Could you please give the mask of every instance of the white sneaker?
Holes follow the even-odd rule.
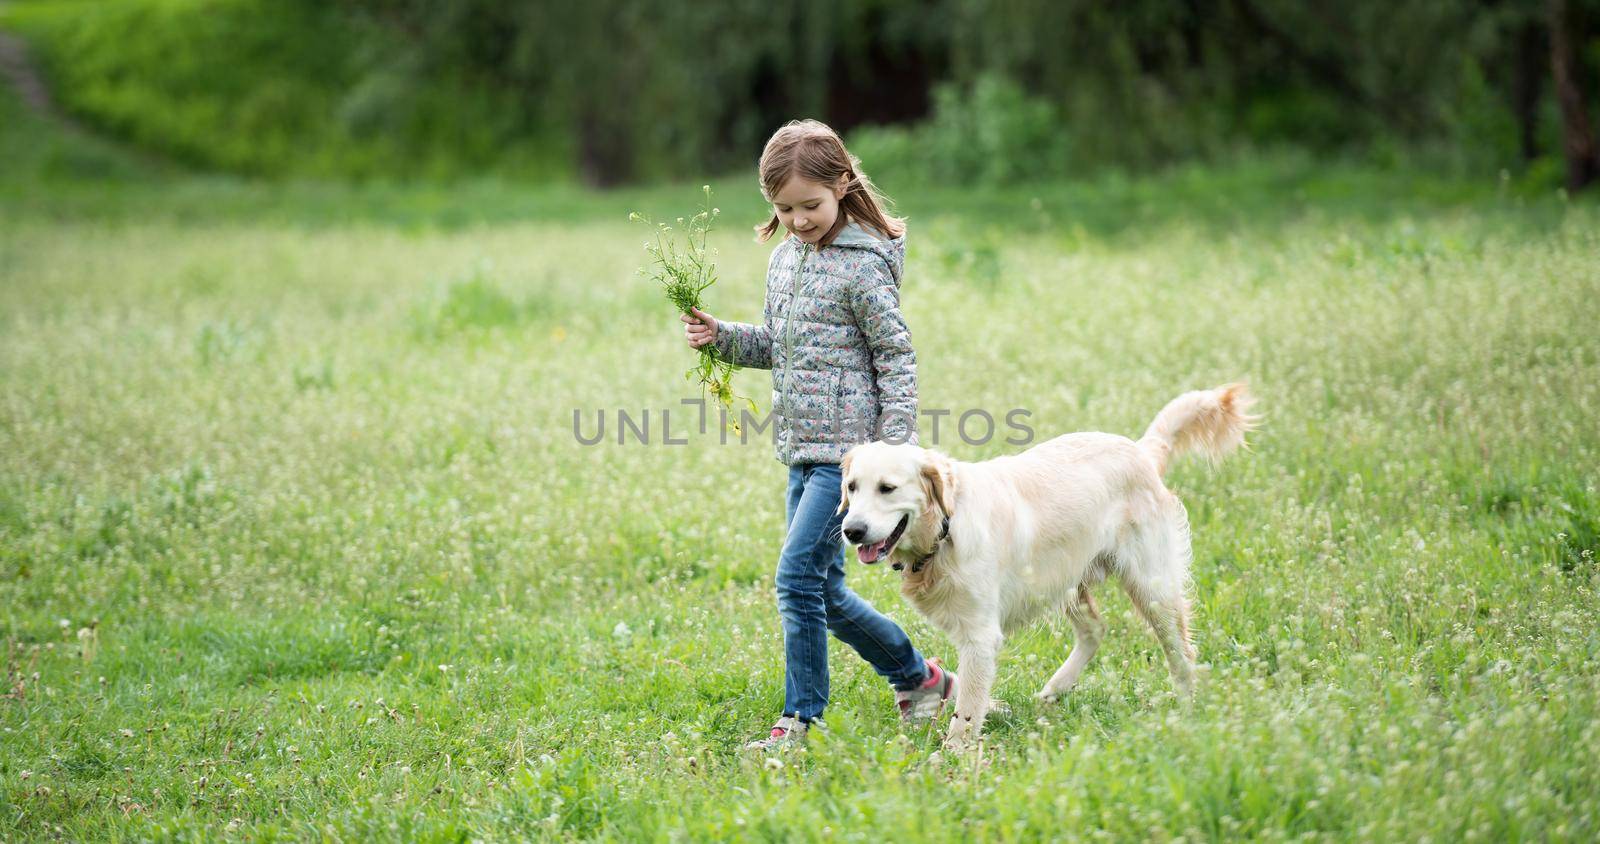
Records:
[[[918,724],[927,722],[937,715],[945,703],[956,695],[959,681],[955,673],[943,668],[936,659],[927,659],[929,678],[917,689],[896,692],[895,700],[902,722],[906,724]]]
[[[803,741],[811,725],[793,716],[785,715],[778,720],[767,737],[746,743],[743,749],[747,751],[765,751],[783,748],[793,743]]]

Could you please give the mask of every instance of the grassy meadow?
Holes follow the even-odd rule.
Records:
[[[780,714],[782,664],[772,573],[782,537],[784,473],[766,440],[724,444],[686,423],[691,355],[671,307],[636,274],[647,229],[625,220],[630,209],[667,217],[694,207],[698,184],[593,195],[486,183],[450,188],[276,186],[179,172],[43,125],[0,100],[0,146],[16,165],[0,175],[0,779],[0,839],[774,839],[1593,840],[1600,835],[1600,424],[1600,207],[1497,182],[1463,183],[1291,157],[1023,190],[899,195],[911,226],[903,306],[918,350],[923,408],[1026,410],[1039,438],[1081,429],[1135,434],[1179,391],[1248,378],[1267,417],[1252,449],[1215,468],[1183,461],[1169,478],[1187,503],[1194,533],[1195,640],[1210,676],[1192,704],[1175,700],[1155,641],[1115,587],[1098,592],[1112,631],[1077,692],[1053,707],[1030,698],[1071,647],[1064,618],[1019,634],[1004,649],[998,695],[1012,705],[975,757],[938,756],[939,731],[900,732],[887,686],[836,643],[829,724],[803,751],[765,760],[736,752]],[[715,235],[723,277],[706,299],[719,318],[758,320],[767,247],[750,241],[761,210],[752,172],[713,182],[726,225]],[[953,660],[950,646],[898,597],[892,572],[855,564],[851,584],[907,627],[925,652]],[[1000,438],[968,446],[944,420],[939,447],[969,461],[1015,451]],[[615,442],[616,411],[652,412],[650,445]],[[608,415],[607,442],[582,447],[573,435],[573,411]],[[767,372],[742,371],[734,387],[769,409]],[[675,407],[672,435],[688,445],[662,445],[659,413]]]

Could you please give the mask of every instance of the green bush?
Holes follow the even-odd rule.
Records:
[[[850,146],[871,176],[900,183],[928,183],[1002,185],[1071,175],[1073,163],[1070,133],[1054,104],[1027,94],[1014,82],[996,74],[981,75],[970,87],[947,83],[936,88],[934,114],[927,122],[907,127],[868,127],[851,134]]]
[[[34,44],[64,109],[86,122],[169,157],[198,167],[270,176],[451,177],[499,166],[525,176],[559,177],[558,156],[529,149],[526,128],[507,119],[509,93],[392,59],[404,53],[381,33],[330,4],[260,0],[128,0],[116,3],[55,2],[29,2],[9,12],[8,21]]]

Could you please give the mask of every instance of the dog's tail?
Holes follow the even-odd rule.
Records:
[[[1165,475],[1171,457],[1189,451],[1199,451],[1215,462],[1245,443],[1246,434],[1257,427],[1260,417],[1248,413],[1255,400],[1243,383],[1234,383],[1214,389],[1188,392],[1171,401],[1158,414],[1138,443],[1154,462],[1160,475]]]

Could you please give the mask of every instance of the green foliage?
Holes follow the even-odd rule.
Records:
[[[31,186],[58,181],[101,181],[109,183],[124,183],[138,180],[149,175],[152,167],[124,148],[100,139],[62,131],[48,120],[26,107],[9,85],[0,85],[0,125],[6,128],[0,132],[0,158],[6,165],[0,172],[0,180],[12,185],[27,184]]]
[[[38,44],[64,106],[107,130],[187,162],[251,172],[279,172],[289,155],[312,159],[327,154],[330,124],[319,116],[328,110],[332,92],[345,75],[337,30],[293,4],[274,4],[275,14],[264,14],[265,5],[241,0],[145,0],[141,2],[98,4],[29,4],[12,21]]]
[[[934,90],[934,111],[929,120],[911,127],[871,127],[858,130],[850,136],[850,149],[865,162],[882,162],[871,171],[875,178],[884,178],[902,184],[928,183],[1006,185],[1076,176],[1083,163],[1074,158],[1071,143],[1072,130],[1048,101],[1028,95],[1019,85],[1002,76],[986,73],[969,86],[947,83]]]
[[[311,176],[439,178],[492,168],[547,179],[562,175],[551,167],[556,160],[523,125],[506,125],[512,93],[476,84],[451,71],[431,76],[408,62],[376,33],[330,4],[257,0],[131,0],[116,3],[34,0],[11,10],[6,20],[34,43],[64,108],[97,128],[167,157],[202,168],[276,176]]]
[[[575,179],[601,186],[679,178],[684,173],[747,171],[765,138],[785,120],[810,116],[834,123],[910,179],[1000,185],[1114,168],[1143,170],[1176,162],[1224,160],[1242,150],[1296,148],[1324,155],[1358,153],[1484,177],[1505,169],[1515,175],[1561,147],[1538,4],[1484,4],[1461,0],[1347,3],[1339,14],[1296,0],[1136,0],[1110,5],[1089,0],[941,0],[882,0],[775,7],[755,0],[683,5],[621,0],[505,4],[496,0],[120,0],[14,0],[0,16],[40,48],[66,107],[93,125],[184,162],[244,173],[420,181],[486,173],[547,183]],[[1592,37],[1579,49],[1587,79],[1600,67]],[[1584,0],[1578,19],[1594,18],[1595,3]]]

